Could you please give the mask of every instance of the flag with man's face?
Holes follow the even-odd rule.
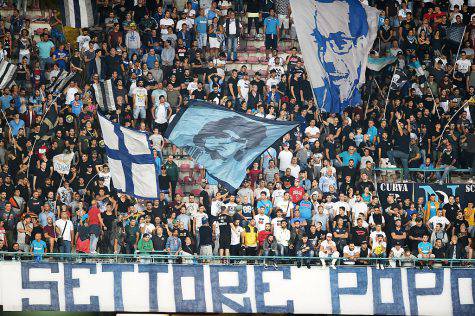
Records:
[[[177,114],[165,133],[165,137],[177,146],[184,150],[201,165],[205,167],[210,175],[221,183],[230,188],[238,188],[246,176],[246,168],[268,148],[299,124],[294,122],[278,121],[265,119],[232,111],[207,102],[194,100],[190,102],[187,109]]]

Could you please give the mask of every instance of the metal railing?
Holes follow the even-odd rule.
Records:
[[[302,261],[309,262],[313,265],[320,264],[320,259],[324,259],[328,262],[334,259],[337,259],[337,263],[341,265],[345,265],[349,263],[363,266],[379,263],[390,264],[398,262],[399,266],[415,266],[418,262],[422,262],[426,263],[430,262],[440,266],[461,267],[475,267],[475,259],[458,259],[436,258],[391,258],[365,257],[359,258],[355,261],[344,258],[334,258],[327,257],[323,258],[316,256],[309,257],[289,256],[220,256],[213,255],[211,256],[191,255],[187,254],[171,255],[163,252],[158,252],[127,254],[110,254],[66,253],[47,253],[40,255],[36,255],[32,253],[16,252],[0,252],[0,261],[34,261],[36,256],[40,256],[42,262],[74,262],[78,263],[83,262],[112,263],[164,263],[197,264],[218,264],[222,263],[234,265],[251,264],[258,265],[274,263],[281,265],[294,265]]]
[[[421,168],[408,168],[409,172],[419,172],[424,174],[424,178],[427,176],[426,173],[444,172],[446,170],[443,168],[429,168],[425,169]],[[400,178],[402,181],[403,177],[403,172],[404,168],[397,167],[387,168],[375,167],[374,170],[376,172],[400,172]],[[450,176],[454,173],[459,173],[466,174],[471,172],[471,169],[467,168],[456,168],[452,169],[448,169],[448,179],[450,179]]]

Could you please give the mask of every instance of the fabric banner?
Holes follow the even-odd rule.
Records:
[[[15,75],[16,75],[17,67],[15,64],[7,62],[6,60],[2,60],[0,63],[0,90],[2,90],[5,88],[10,88],[12,85]]]
[[[53,166],[54,170],[60,174],[66,175],[69,174],[70,170],[71,163],[74,156],[74,153],[71,153],[67,154],[59,154],[53,157]]]
[[[291,0],[292,15],[296,30],[306,69],[309,76],[318,106],[328,112],[341,113],[345,107],[361,104],[361,96],[358,88],[365,82],[365,73],[369,52],[377,35],[377,19],[380,13],[377,9],[364,5],[358,0]]]
[[[158,179],[159,172],[155,163],[149,139],[147,134],[121,126],[108,120],[98,113],[99,120],[106,149],[106,153],[108,158],[107,162],[111,172],[111,178],[115,189],[120,192],[140,198],[151,199],[158,199],[160,191]]]
[[[368,57],[368,59],[367,68],[374,71],[380,71],[385,67],[395,62],[397,57],[393,56],[388,56],[386,57],[382,57],[378,58]]]
[[[400,198],[403,202],[407,197],[413,201],[417,201],[421,196],[424,200],[424,204],[426,202],[431,194],[435,194],[436,199],[439,203],[444,204],[448,202],[448,197],[452,195],[460,197],[460,204],[465,207],[468,201],[474,201],[475,191],[475,184],[442,184],[442,185],[435,183],[378,183],[378,194],[381,204],[385,209],[388,205],[387,200],[388,195],[393,195],[396,200]]]
[[[81,28],[94,26],[94,20],[95,0],[59,0],[63,25],[75,28]]]
[[[398,68],[394,73],[391,80],[390,86],[390,90],[398,90],[402,88],[406,83],[408,80],[407,76],[404,71]]]
[[[239,187],[246,176],[246,168],[265,151],[284,135],[296,127],[298,123],[293,122],[270,120],[235,112],[219,106],[203,101],[192,100],[184,111],[179,112],[168,127],[164,136],[174,144],[184,150],[194,159],[208,171],[210,175],[230,189],[235,189]]]
[[[411,268],[397,268],[381,270],[369,267],[340,267],[333,269],[314,267],[307,269],[287,265],[270,269],[257,265],[236,265],[136,264],[132,263],[116,264],[86,263],[42,263],[6,261],[0,263],[0,303],[5,311],[48,311],[89,312],[98,311],[202,314],[206,313],[277,314],[352,314],[375,315],[475,315],[474,270],[469,268],[422,270]]]
[[[112,81],[111,79],[106,80],[106,81],[93,84],[94,94],[97,103],[99,107],[103,113],[111,112],[116,110],[114,91]]]

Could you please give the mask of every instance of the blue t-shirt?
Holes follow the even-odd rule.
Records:
[[[70,104],[72,113],[77,117],[79,116],[82,110],[83,104],[84,103],[80,100],[79,99],[76,103],[76,100],[72,100]]]
[[[277,35],[277,31],[279,26],[279,22],[278,18],[269,16],[264,20],[264,24],[266,28],[266,34],[269,35]]]
[[[312,217],[312,209],[313,205],[311,201],[305,200],[301,200],[299,204],[299,209],[301,217],[306,220],[310,220]]]
[[[69,53],[67,52],[69,51],[56,49],[53,54],[54,57],[57,58],[63,58],[69,56]],[[56,60],[56,63],[60,69],[66,69],[67,64],[65,60],[61,59],[60,60]]]
[[[373,142],[378,133],[377,128],[374,126],[372,126],[372,127],[368,129],[367,133],[370,137],[370,141]]]
[[[431,243],[429,242],[421,242],[418,244],[418,248],[421,249],[423,255],[424,254],[429,254],[433,248]]]
[[[14,98],[10,95],[4,95],[0,97],[0,100],[2,104],[2,109],[4,110],[8,108],[10,104],[10,101]]]
[[[269,215],[271,211],[272,207],[272,204],[270,200],[266,200],[266,201],[259,200],[257,203],[257,207],[258,209],[263,206],[265,209],[265,215]]]
[[[33,252],[35,255],[44,254],[47,246],[44,240],[37,241],[36,239],[31,242],[31,245]]]
[[[10,123],[10,125],[12,129],[12,136],[16,137],[20,129],[24,127],[25,125],[24,121],[20,119],[18,122],[15,122],[15,120],[11,120]]]
[[[195,20],[196,29],[197,33],[202,34],[206,34],[208,22],[206,17],[202,16],[198,16]]]
[[[49,41],[45,42],[42,41],[37,43],[37,46],[39,50],[39,57],[42,58],[49,58],[51,50],[54,46],[53,42]]]
[[[345,151],[341,153],[340,152],[339,156],[342,161],[342,165],[344,166],[348,166],[350,158],[351,159],[353,159],[356,167],[358,165],[361,159],[361,156],[356,152],[354,152],[351,156],[348,151]]]

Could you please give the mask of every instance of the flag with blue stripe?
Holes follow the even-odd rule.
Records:
[[[283,136],[299,124],[295,122],[279,121],[265,119],[250,115],[238,113],[204,101],[192,100],[187,108],[177,114],[167,129],[165,137],[177,146],[184,150],[201,165],[205,167],[208,173],[220,183],[231,189],[235,189],[239,187],[246,176],[246,168],[265,151]]]
[[[94,26],[94,15],[96,11],[96,0],[60,0],[59,3],[63,25],[68,26],[75,28],[81,28]]]
[[[395,62],[397,57],[393,56],[386,56],[384,57],[375,58],[373,57],[368,57],[368,59],[367,68],[374,71],[380,71],[387,66]]]
[[[377,25],[379,13],[377,9],[364,5],[358,0],[291,0],[292,13],[301,50],[317,104],[320,108],[332,113],[341,113],[346,107],[361,104],[361,95],[359,89],[365,80],[365,73],[369,52],[377,35]]]
[[[101,128],[113,184],[117,191],[136,197],[148,199],[158,199],[160,191],[158,177],[159,173],[156,167],[150,142],[147,134],[121,126],[108,120],[98,113],[99,120]]]

